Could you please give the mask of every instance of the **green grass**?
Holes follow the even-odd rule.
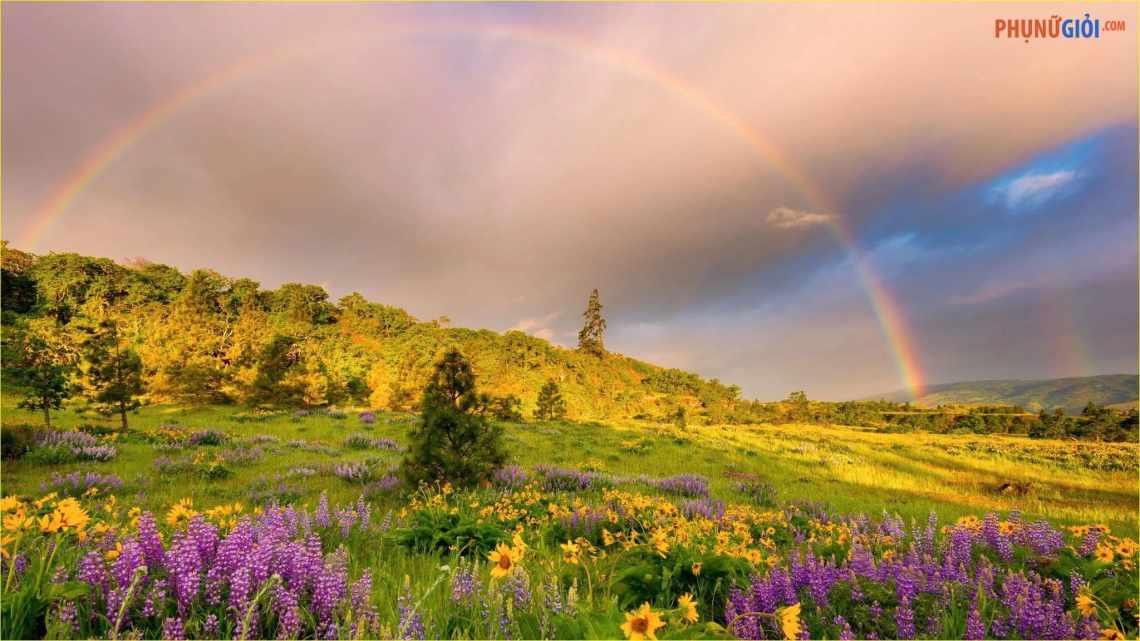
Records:
[[[525,468],[544,463],[626,475],[667,476],[689,472],[709,477],[713,496],[729,503],[745,501],[724,473],[731,471],[754,473],[775,489],[778,502],[806,501],[823,503],[836,512],[877,515],[885,511],[922,521],[931,510],[944,522],[966,515],[1020,509],[1027,518],[1046,518],[1058,524],[1106,523],[1121,535],[1137,535],[1136,445],[1032,440],[1021,437],[908,434],[886,434],[850,428],[801,425],[705,426],[680,429],[645,423],[625,422],[610,424],[505,424],[505,437],[513,461]],[[154,470],[155,446],[130,439],[119,445],[119,456],[111,462],[41,465],[22,459],[3,464],[3,494],[34,495],[52,474],[91,469],[120,475],[137,504],[160,511],[179,498],[192,497],[197,506],[207,507],[235,500],[249,501],[254,488],[285,484],[310,505],[325,490],[334,502],[351,500],[359,494],[360,487],[329,474],[281,479],[293,467],[327,465],[371,459],[395,465],[400,459],[396,452],[350,449],[342,442],[354,431],[406,443],[414,415],[379,413],[375,426],[362,425],[353,411],[343,421],[316,415],[297,420],[287,411],[260,422],[240,422],[245,408],[230,406],[193,407],[150,406],[130,416],[132,431],[173,423],[189,429],[216,428],[240,440],[264,433],[278,438],[278,443],[262,446],[266,453],[256,463],[233,465],[231,477],[209,481],[194,473],[178,473],[165,478]],[[3,424],[38,424],[39,416],[4,403]],[[60,428],[91,421],[65,409],[54,416]],[[328,452],[311,452],[286,445],[297,438],[327,447]],[[1027,489],[1023,495],[1002,495],[998,487],[1011,482]]]

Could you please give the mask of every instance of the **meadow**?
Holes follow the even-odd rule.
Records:
[[[55,430],[85,435],[49,438],[21,432],[40,418],[4,403],[5,457],[22,454],[4,461],[4,638],[31,636],[474,638],[917,637],[1086,638],[1136,633],[1137,445],[1035,440],[1012,436],[898,434],[820,425],[670,426],[639,421],[506,423],[503,431],[511,462],[490,486],[464,492],[450,487],[406,489],[396,472],[416,414],[354,410],[261,412],[234,406],[150,406],[133,415],[127,432],[58,411]]]

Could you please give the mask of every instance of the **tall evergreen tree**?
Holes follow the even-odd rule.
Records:
[[[535,417],[538,420],[558,420],[564,418],[566,413],[566,406],[557,383],[552,379],[547,381],[541,389],[538,396]]]
[[[403,463],[402,471],[406,481],[413,486],[423,482],[448,482],[461,486],[470,486],[490,480],[495,470],[505,463],[506,455],[502,445],[501,429],[482,416],[473,372],[469,361],[454,347],[435,366],[434,371],[424,391],[421,405],[422,422],[411,434],[411,444]]]
[[[85,355],[88,365],[87,375],[89,391],[89,401],[95,405],[100,413],[120,415],[122,429],[128,429],[127,412],[140,407],[138,396],[143,392],[142,371],[142,361],[136,352],[122,344],[121,332],[116,321],[106,320],[98,325],[87,342]]]
[[[606,322],[603,316],[598,290],[594,289],[589,298],[587,308],[583,315],[585,322],[578,335],[579,349],[584,352],[597,356],[605,354],[604,341],[604,334],[606,327]]]

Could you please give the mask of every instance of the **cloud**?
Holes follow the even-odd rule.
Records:
[[[770,211],[766,219],[769,225],[782,229],[799,229],[811,227],[825,223],[832,219],[831,214],[818,213],[799,210],[781,206]]]
[[[547,340],[553,342],[559,342],[554,339],[559,333],[552,325],[555,320],[561,315],[560,312],[553,312],[544,316],[535,318],[522,318],[506,331],[520,331],[535,337]]]
[[[1007,208],[1013,210],[1035,209],[1050,199],[1062,193],[1074,183],[1079,177],[1079,173],[1074,170],[1061,170],[1049,173],[1029,174],[1015,179],[996,190],[1003,196]]]

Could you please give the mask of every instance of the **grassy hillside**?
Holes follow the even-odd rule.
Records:
[[[550,379],[560,384],[570,418],[649,417],[665,421],[683,409],[693,421],[722,422],[738,409],[739,389],[686,372],[663,368],[614,353],[595,355],[564,348],[517,331],[501,332],[448,327],[446,319],[420,321],[398,307],[371,302],[355,292],[333,303],[321,287],[290,282],[274,290],[263,290],[257,282],[200,269],[186,275],[169,266],[140,261],[124,266],[108,259],[69,254],[34,255],[3,246],[4,342],[15,345],[23,332],[41,336],[58,351],[58,359],[77,361],[93,322],[115,321],[127,344],[143,360],[144,402],[235,403],[272,406],[313,407],[352,404],[397,410],[415,408],[432,366],[447,349],[456,347],[473,363],[481,391],[497,396],[518,396],[524,415],[532,414],[540,387]]]
[[[546,464],[623,476],[645,474],[655,478],[688,473],[708,476],[713,494],[727,501],[744,502],[750,498],[735,487],[739,478],[754,477],[771,489],[771,505],[810,501],[844,514],[888,511],[923,521],[931,510],[945,520],[982,512],[1020,509],[1025,516],[1069,524],[1106,521],[1117,532],[1136,534],[1135,444],[1078,443],[1000,435],[892,434],[854,428],[796,424],[778,425],[674,427],[627,419],[613,422],[504,424],[512,462],[527,468]],[[240,440],[266,434],[280,441],[263,446],[266,457],[233,468],[233,476],[218,482],[189,475],[162,475],[153,467],[154,446],[127,439],[114,464],[82,463],[77,469],[114,470],[125,479],[138,479],[149,507],[156,509],[185,495],[207,503],[240,500],[258,503],[256,491],[296,466],[314,466],[323,473],[285,483],[299,496],[311,500],[324,490],[345,501],[361,489],[332,475],[331,465],[366,460],[379,470],[400,460],[396,453],[353,449],[344,443],[349,434],[363,432],[374,438],[390,438],[405,445],[415,414],[381,413],[375,426],[363,426],[353,413],[337,419],[320,412],[300,417],[291,412],[259,413],[232,407],[151,406],[132,416],[132,430],[141,433],[169,424],[191,430],[218,429]],[[3,465],[4,493],[32,493],[52,472],[70,471],[77,466],[45,466],[20,460]],[[3,425],[39,423],[39,415],[4,405]],[[73,427],[86,422],[72,412],[58,412],[61,427]],[[304,450],[284,445],[299,438],[315,447]],[[1005,483],[1021,488],[1015,494],[1001,491]]]
[[[1035,380],[989,380],[960,382],[930,386],[922,397],[915,399],[909,392],[901,391],[882,396],[887,400],[898,402],[912,401],[925,406],[950,405],[996,405],[1019,406],[1031,411],[1061,407],[1070,412],[1078,412],[1088,403],[1126,407],[1134,406],[1138,394],[1139,376],[1127,374]]]

